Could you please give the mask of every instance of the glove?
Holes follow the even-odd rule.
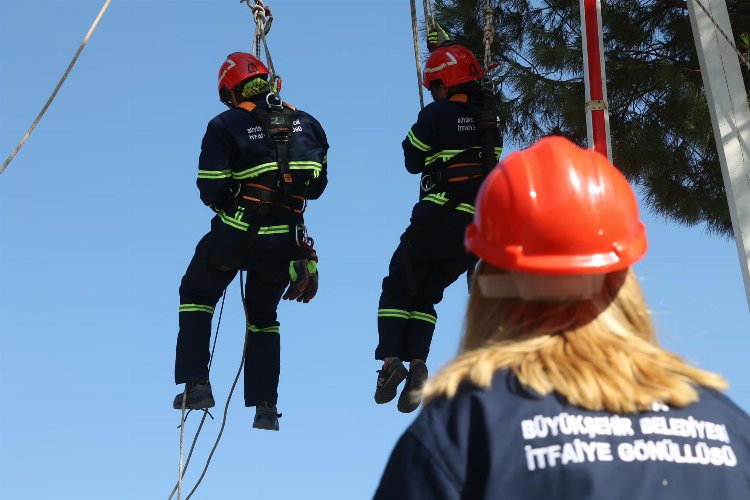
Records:
[[[317,292],[318,286],[317,255],[314,252],[309,258],[291,261],[289,266],[290,278],[290,283],[286,291],[282,297],[286,300],[295,300],[299,302],[306,303],[313,299]]]
[[[446,42],[451,40],[450,36],[445,31],[436,21],[434,25],[429,29],[427,39],[427,45],[429,52],[433,52],[437,47]]]

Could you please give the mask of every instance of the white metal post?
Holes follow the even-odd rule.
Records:
[[[750,111],[741,73],[737,54],[718,28],[733,40],[732,32],[725,0],[688,0],[687,4],[712,122],[741,267],[748,304],[750,309],[750,274],[749,270],[750,250]],[[704,6],[709,14],[702,9],[698,2]]]

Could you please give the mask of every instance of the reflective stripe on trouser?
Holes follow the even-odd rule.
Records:
[[[266,253],[255,255],[246,249],[242,250],[247,258],[242,267],[247,269],[245,294],[248,317],[255,332],[248,331],[244,373],[246,406],[253,406],[263,402],[276,403],[280,366],[280,341],[276,310],[288,280],[288,264],[292,249],[284,247],[274,254]],[[210,352],[211,322],[212,316],[207,310],[194,312],[195,307],[189,304],[198,304],[205,307],[216,302],[237,273],[235,269],[224,271],[217,270],[215,261],[210,266],[206,249],[217,244],[208,233],[200,242],[180,286],[180,331],[178,336],[175,375],[176,383],[204,380],[208,375],[208,363]]]
[[[404,236],[390,261],[389,274],[383,281],[383,287],[378,310],[378,322],[379,344],[375,352],[376,359],[397,356],[403,360],[420,359],[427,359],[437,319],[437,315],[434,306],[442,300],[444,290],[470,268],[476,262],[476,258],[464,252],[457,252],[450,256],[442,255],[437,257],[429,252],[429,248],[449,247],[455,238],[460,241],[463,237],[463,229],[459,227],[447,227],[435,222],[431,228],[414,231],[411,227],[407,230],[412,246],[426,250],[421,253],[410,252],[411,259],[411,278],[402,246],[406,244]],[[409,289],[410,279],[416,286],[416,295],[411,295]]]
[[[175,378],[176,383],[196,382],[204,380],[208,377],[212,318],[215,306],[225,289],[236,275],[236,270],[223,271],[208,265],[208,251],[210,236],[206,235],[198,244],[194,255],[181,282],[179,290],[180,299],[179,314],[179,330],[176,349]]]

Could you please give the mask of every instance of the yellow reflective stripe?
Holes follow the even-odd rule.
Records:
[[[503,148],[501,147],[495,147],[494,150],[495,155],[498,159],[501,156]]]
[[[221,210],[216,213],[222,221],[226,224],[237,229],[245,231],[249,228],[248,224],[243,222],[240,220],[230,217],[222,210]]]
[[[456,208],[456,210],[466,212],[471,214],[475,214],[475,207],[472,205],[465,203],[460,203]]]
[[[213,306],[198,304],[180,304],[179,309],[180,312],[203,312],[213,314],[214,310]]]
[[[311,161],[290,161],[289,166],[290,170],[312,170],[313,174],[313,178],[318,178],[322,170],[322,165],[319,163]]]
[[[272,326],[263,328],[258,328],[257,326],[253,325],[249,325],[248,329],[252,333],[280,333],[280,327],[277,325]]]
[[[232,171],[228,169],[226,170],[217,171],[215,170],[198,170],[198,179],[219,179],[228,178],[232,177]]]
[[[317,162],[311,161],[290,161],[289,163],[290,169],[303,169],[322,170],[322,164]]]
[[[458,154],[471,149],[482,149],[481,146],[474,146],[464,149],[446,149],[439,151],[433,155],[427,157],[424,162],[425,165],[429,165],[439,160],[449,160]],[[495,148],[496,150],[498,149],[502,150],[502,148]]]
[[[378,317],[389,317],[396,318],[409,319],[410,315],[408,311],[396,309],[378,309]]]
[[[270,163],[261,164],[239,172],[232,172],[231,177],[238,180],[245,179],[255,177],[263,173],[274,170],[278,168],[277,162],[268,162]]]
[[[421,201],[430,201],[442,205],[446,204],[449,201],[447,197],[445,191],[441,193],[436,193],[425,196]]]
[[[407,135],[407,138],[412,145],[416,148],[424,152],[428,151],[432,148],[417,138],[412,129],[410,129]]]
[[[437,317],[429,314],[417,311],[412,311],[410,314],[410,318],[424,321],[435,325],[437,321]]]
[[[290,232],[290,228],[289,225],[279,225],[277,226],[264,226],[260,227],[258,231],[258,235],[284,234]]]
[[[435,162],[440,159],[445,160],[449,159],[467,150],[442,150],[430,156],[425,159],[425,166]],[[476,149],[474,148],[467,148],[470,149]]]

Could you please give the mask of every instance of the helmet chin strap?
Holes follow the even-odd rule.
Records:
[[[481,295],[487,298],[518,298],[529,301],[575,301],[588,300],[601,291],[603,287],[606,274],[549,275],[543,274],[536,274],[507,271],[481,263],[476,279]]]

